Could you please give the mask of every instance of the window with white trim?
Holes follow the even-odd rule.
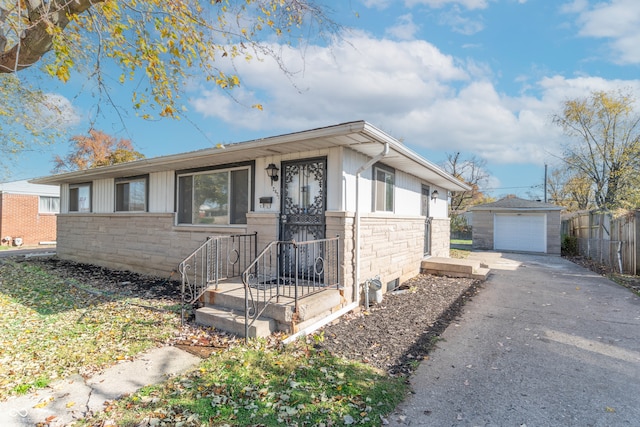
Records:
[[[115,208],[116,212],[145,212],[147,209],[147,176],[140,177],[117,179],[115,183]]]
[[[91,184],[70,184],[69,189],[69,212],[83,212],[83,213],[91,211]]]
[[[377,165],[373,167],[374,173],[374,211],[393,212],[394,210],[394,196],[395,176],[395,172],[393,169]]]
[[[207,225],[220,225],[243,224],[247,223],[246,215],[249,210],[251,189],[250,184],[250,167],[233,168],[202,171],[178,175],[178,224]]]
[[[51,213],[51,214],[60,212],[60,198],[55,196],[39,196],[39,213]]]

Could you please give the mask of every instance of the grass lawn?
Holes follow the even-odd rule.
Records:
[[[189,426],[212,425],[349,425],[380,426],[385,415],[391,412],[407,393],[406,378],[392,377],[368,365],[340,358],[315,349],[314,342],[323,339],[321,334],[287,346],[266,346],[262,340],[248,346],[236,345],[211,356],[192,371],[161,384],[144,388],[137,393],[105,406],[105,411],[88,420],[82,420],[77,425],[178,425]],[[12,395],[27,393],[76,373],[91,374],[106,366],[165,342],[180,331],[179,313],[173,307],[163,306],[161,301],[106,295],[87,284],[64,280],[28,263],[0,259],[0,401]]]
[[[471,246],[472,244],[472,240],[453,239],[451,239],[450,242],[451,245],[467,245]]]
[[[391,412],[406,394],[406,380],[401,377],[393,378],[367,365],[338,358],[327,353],[315,350],[312,343],[298,342],[279,349],[265,347],[263,342],[254,342],[249,346],[237,346],[211,357],[190,373],[160,385],[144,388],[135,394],[108,406],[105,411],[87,422],[91,425],[108,425],[107,421],[117,420],[117,426],[160,425],[174,425],[197,426],[203,425],[312,426],[351,425],[380,426],[385,415]]]
[[[46,386],[53,381],[74,374],[91,372],[120,360],[130,357],[167,340],[179,328],[179,317],[175,311],[165,310],[155,301],[132,298],[121,299],[107,296],[85,284],[76,283],[53,276],[26,262],[0,261],[0,362],[0,400],[12,395],[21,394]]]

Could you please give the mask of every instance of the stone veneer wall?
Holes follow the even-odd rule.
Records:
[[[447,258],[450,257],[450,218],[433,218],[431,222],[431,256],[436,257],[443,257]]]
[[[354,214],[352,213],[339,211],[335,212],[328,211],[325,216],[326,226],[326,236],[329,238],[339,236],[339,255],[341,259],[340,270],[340,282],[344,289],[343,295],[346,301],[350,302],[355,301],[354,294],[354,233]]]
[[[279,213],[255,213],[251,212],[247,214],[247,233],[253,233],[257,232],[257,247],[258,255],[270,242],[278,240],[279,234]]]
[[[211,229],[195,227],[174,227],[174,214],[141,214],[108,214],[92,213],[90,214],[63,214],[58,216],[58,228],[57,253],[60,258],[85,263],[93,264],[115,269],[123,269],[163,277],[168,276],[177,270],[179,263],[201,245],[209,235],[244,233],[248,231],[244,228]],[[180,278],[174,273],[175,280]]]
[[[176,271],[179,263],[201,245],[209,235],[221,235],[258,232],[258,252],[278,237],[278,217],[277,213],[249,213],[247,228],[234,228],[214,229],[189,226],[174,226],[174,214],[106,214],[92,213],[88,214],[63,214],[58,216],[58,230],[57,251],[59,258],[117,269],[123,269],[162,277],[170,275]],[[380,275],[383,284],[398,278],[400,283],[418,274],[423,254],[424,219],[420,217],[406,217],[370,215],[361,217],[361,280]],[[344,289],[344,296],[347,301],[354,301],[354,214],[349,212],[326,212],[326,237],[340,236],[339,250],[342,261],[340,268],[340,279]],[[433,219],[432,224],[432,255],[437,256],[449,256],[449,219]]]
[[[361,217],[361,272],[360,276],[362,281],[379,275],[385,292],[387,283],[396,279],[401,283],[419,274],[420,270],[420,263],[424,256],[424,217],[405,217],[372,215]]]

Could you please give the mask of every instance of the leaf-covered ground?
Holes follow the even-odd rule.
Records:
[[[300,341],[285,347],[266,347],[263,342],[254,342],[247,346],[234,346],[220,353],[214,353],[193,371],[162,384],[145,388],[129,397],[107,405],[104,412],[84,421],[86,425],[99,426],[330,426],[360,425],[365,426],[379,426],[405,395],[407,386],[403,378],[394,378],[368,365],[340,358]]]
[[[227,334],[191,325],[179,328],[179,285],[173,281],[63,261],[52,258],[0,261],[0,344],[0,398],[45,386],[52,380],[76,373],[90,374],[122,358],[132,357],[150,346],[165,344],[176,345],[208,359],[190,373],[105,406],[106,412],[85,421],[88,425],[281,425],[384,425],[384,414],[391,412],[407,390],[404,379],[428,353],[438,336],[459,313],[465,301],[476,292],[478,284],[470,279],[456,279],[421,275],[407,282],[396,292],[386,294],[382,303],[365,312],[352,313],[293,346],[282,347],[275,337],[269,346],[246,347]]]
[[[115,294],[93,286],[90,280],[83,282],[56,274],[35,262],[21,262],[17,260],[0,260],[0,400],[14,394],[21,394],[47,385],[51,382],[78,373],[86,375],[119,360],[129,358],[151,347],[164,343],[175,335],[179,322],[174,301],[161,298],[148,298]]]
[[[640,276],[636,275],[621,274],[616,272],[611,268],[596,261],[590,258],[579,256],[574,256],[572,257],[565,257],[569,260],[600,275],[604,276],[617,283],[633,291],[638,295],[640,295]]]

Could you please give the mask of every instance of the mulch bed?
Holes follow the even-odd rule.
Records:
[[[436,276],[423,274],[406,282],[396,291],[385,294],[382,303],[372,306],[369,311],[349,314],[319,331],[324,339],[316,346],[348,359],[361,361],[386,371],[393,375],[409,375],[436,345],[438,336],[461,314],[464,305],[480,290],[481,282],[477,280]]]

